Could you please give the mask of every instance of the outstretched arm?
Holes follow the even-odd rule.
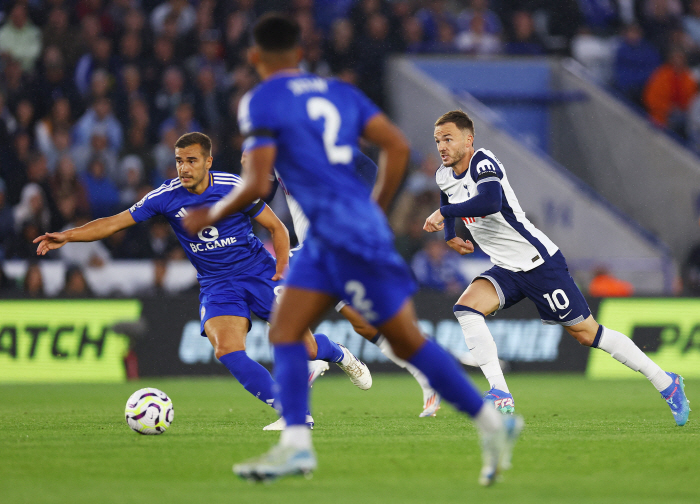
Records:
[[[254,220],[259,223],[269,231],[271,235],[273,247],[275,252],[277,265],[276,268],[276,273],[271,280],[278,280],[282,278],[285,269],[289,261],[289,253],[290,247],[289,234],[287,228],[271,209],[269,206],[266,206]]]
[[[372,196],[382,208],[386,212],[403,178],[410,153],[410,146],[401,131],[382,112],[373,117],[367,122],[362,137],[382,148],[379,160],[377,180],[373,190]]]
[[[274,145],[265,145],[246,152],[246,156],[242,168],[242,184],[232,189],[230,193],[208,209],[204,208],[188,210],[188,214],[183,220],[183,225],[189,232],[193,234],[227,216],[243,209],[256,200],[267,197],[271,190],[272,182],[270,177],[277,150]]]
[[[80,227],[67,230],[63,232],[51,233],[47,233],[34,239],[32,243],[38,243],[37,251],[37,255],[44,255],[51,250],[57,249],[69,242],[87,242],[96,241],[108,237],[121,230],[132,226],[136,223],[129,210],[126,210],[114,216],[94,220]]]

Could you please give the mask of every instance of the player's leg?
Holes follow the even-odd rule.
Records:
[[[501,301],[493,283],[485,278],[477,278],[469,286],[458,300],[453,309],[455,316],[459,322],[463,332],[467,346],[488,381],[490,389],[485,398],[494,402],[497,409],[503,413],[512,413],[514,409],[514,401],[505,380],[498,356],[497,347],[485,321],[485,316],[499,309]]]
[[[258,480],[271,479],[285,475],[312,472],[316,467],[316,460],[313,450],[310,430],[305,423],[305,416],[308,409],[307,364],[308,355],[304,342],[304,335],[308,329],[334,301],[330,295],[315,291],[287,287],[279,297],[279,303],[273,313],[270,323],[270,340],[273,346],[275,361],[275,379],[279,388],[278,395],[286,425],[281,435],[279,444],[263,455],[234,466],[233,471],[241,477]]]
[[[406,361],[397,357],[393,352],[390,344],[377,328],[368,322],[355,310],[345,301],[340,301],[336,306],[336,310],[342,315],[352,324],[354,331],[367,340],[377,345],[380,350],[387,358],[400,367],[405,369],[411,373],[421,387],[423,394],[423,410],[419,417],[435,416],[435,414],[440,407],[441,399],[439,395],[430,385],[427,378],[416,368]]]
[[[627,336],[619,332],[598,324],[592,315],[583,321],[565,328],[567,332],[583,345],[603,350],[611,355],[616,360],[633,370],[641,373],[652,383],[669,405],[675,420],[679,426],[685,425],[690,411],[687,398],[684,393],[684,385],[682,377],[673,373],[665,372],[654,362]]]
[[[418,328],[412,301],[408,300],[394,317],[379,326],[382,332],[390,342],[395,353],[400,357],[405,359],[427,376],[432,387],[459,410],[471,416],[474,420],[480,435],[482,444],[483,465],[479,480],[481,484],[487,485],[493,483],[499,472],[510,467],[510,460],[513,447],[523,425],[522,418],[514,415],[501,415],[488,405],[468,379],[453,357],[434,342],[423,337]]]
[[[273,385],[273,380],[269,372],[261,365],[248,357],[245,351],[245,342],[250,322],[247,318],[239,316],[216,316],[206,320],[204,324],[206,335],[214,348],[216,357],[223,364],[248,392],[268,405],[273,405],[274,400]]]

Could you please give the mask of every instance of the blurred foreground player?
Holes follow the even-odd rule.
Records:
[[[212,208],[192,210],[184,223],[190,231],[197,231],[269,194],[273,165],[311,222],[305,244],[291,268],[285,288],[271,321],[270,338],[274,346],[275,370],[286,427],[277,446],[259,457],[234,466],[234,472],[245,479],[264,481],[287,475],[309,473],[317,467],[310,431],[303,421],[308,407],[303,332],[339,299],[346,299],[369,322],[375,325],[391,344],[395,354],[411,363],[429,378],[431,386],[458,409],[473,416],[482,441],[484,463],[479,480],[483,484],[492,484],[500,470],[509,467],[512,449],[522,426],[522,418],[500,415],[484,401],[452,357],[420,333],[410,297],[416,288],[409,270],[393,248],[393,236],[380,207],[369,199],[370,189],[356,176],[354,154],[360,135],[382,148],[378,181],[374,191],[375,200],[386,209],[402,177],[410,149],[399,130],[356,87],[301,72],[296,68],[302,56],[299,44],[300,29],[297,23],[277,13],[261,17],[254,29],[254,44],[249,53],[249,60],[264,81],[241,99],[238,116],[241,130],[247,137],[244,148],[248,156],[242,184]]]
[[[441,207],[427,218],[424,229],[430,233],[444,229],[447,244],[462,255],[474,252],[473,244],[455,236],[455,218],[461,218],[480,247],[491,259],[495,266],[474,279],[454,306],[454,313],[462,328],[467,345],[477,360],[492,389],[486,395],[502,413],[513,413],[514,402],[499,364],[496,345],[484,320],[485,316],[513,305],[526,297],[534,302],[544,324],[560,324],[582,345],[601,349],[632,370],[641,372],[652,383],[669,405],[677,425],[682,426],[687,422],[690,409],[684,391],[683,378],[676,374],[665,372],[642,352],[628,336],[596,323],[582,294],[569,273],[565,258],[556,245],[527,219],[509,183],[504,167],[491,151],[484,149],[474,150],[474,126],[472,120],[460,109],[443,114],[435,123],[434,138],[443,163],[436,172],[436,181],[441,190]]]
[[[397,357],[391,349],[391,345],[378,329],[368,322],[345,300],[341,300],[335,307],[336,311],[345,317],[352,325],[354,330],[361,336],[377,346],[386,357],[400,367],[409,371],[421,387],[423,394],[423,409],[419,417],[434,417],[441,404],[441,397],[430,385],[427,378],[416,368],[406,361]],[[269,202],[280,185],[283,190],[292,219],[294,229],[299,245],[290,251],[290,264],[303,245],[309,226],[309,222],[302,209],[289,191],[279,173],[275,170],[276,183],[271,195],[265,200]],[[358,176],[371,188],[376,180],[378,169],[375,163],[358,149],[354,153],[355,169]],[[244,153],[242,165],[246,157]]]
[[[175,156],[178,178],[167,181],[129,209],[110,217],[95,220],[80,227],[57,233],[48,233],[33,240],[38,244],[37,254],[43,255],[70,242],[83,242],[99,240],[160,214],[166,217],[194,267],[200,284],[200,305],[201,335],[209,338],[217,357],[249,393],[266,404],[276,407],[271,375],[263,366],[248,357],[245,351],[246,336],[250,326],[251,311],[264,320],[268,320],[289,254],[289,235],[284,225],[264,202],[256,201],[213,226],[207,226],[191,237],[181,225],[188,206],[214,203],[242,182],[237,175],[212,171],[211,141],[207,135],[195,132],[182,135],[175,144]],[[334,354],[347,352],[354,361],[360,361],[322,334],[312,335],[307,329],[304,339],[310,358],[328,360]],[[278,262],[273,258],[252,231],[251,218],[270,231]],[[308,385],[328,368],[328,363],[314,360],[309,366]],[[304,421],[313,427],[313,419],[307,414]],[[263,429],[269,431],[276,422]]]

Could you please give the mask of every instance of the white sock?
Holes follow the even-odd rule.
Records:
[[[474,421],[478,429],[481,434],[490,434],[498,430],[501,426],[503,422],[503,415],[499,412],[489,403],[485,403],[474,418]]]
[[[289,446],[301,450],[312,449],[311,432],[307,425],[294,425],[292,426],[288,426],[282,431],[280,439],[280,445],[285,446]]]
[[[423,390],[423,403],[435,392],[430,385],[427,377],[414,366],[395,355],[388,340],[382,335],[377,340],[376,344],[384,355],[398,366],[407,370],[412,374]]]
[[[494,340],[488,328],[482,315],[471,311],[464,310],[462,311],[456,311],[455,315],[461,325],[467,346],[484,374],[491,388],[495,388],[505,392],[510,393],[503,374],[498,357],[497,348]]]
[[[630,338],[619,332],[603,326],[603,330],[598,345],[599,348],[609,353],[612,357],[633,370],[641,372],[647,379],[649,379],[658,391],[662,391],[672,384],[672,379],[662,369],[640,350]]]

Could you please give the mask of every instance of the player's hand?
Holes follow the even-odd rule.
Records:
[[[444,229],[444,218],[441,213],[439,208],[426,219],[423,229],[428,232],[436,232]]]
[[[193,208],[187,209],[187,213],[182,220],[183,227],[192,235],[194,235],[204,228],[212,224],[209,214],[209,209],[205,207]]]
[[[449,247],[456,251],[461,255],[469,254],[474,252],[474,246],[472,242],[466,239],[466,241],[459,237],[455,237],[450,240],[446,242]]]
[[[276,272],[274,276],[272,278],[273,281],[281,280],[284,278],[285,272],[288,268],[288,262],[282,262],[278,261],[276,265]]]
[[[58,233],[47,233],[34,239],[32,243],[38,243],[37,251],[37,255],[43,256],[51,250],[57,249],[63,246],[67,241],[67,237],[66,233],[56,232]]]

